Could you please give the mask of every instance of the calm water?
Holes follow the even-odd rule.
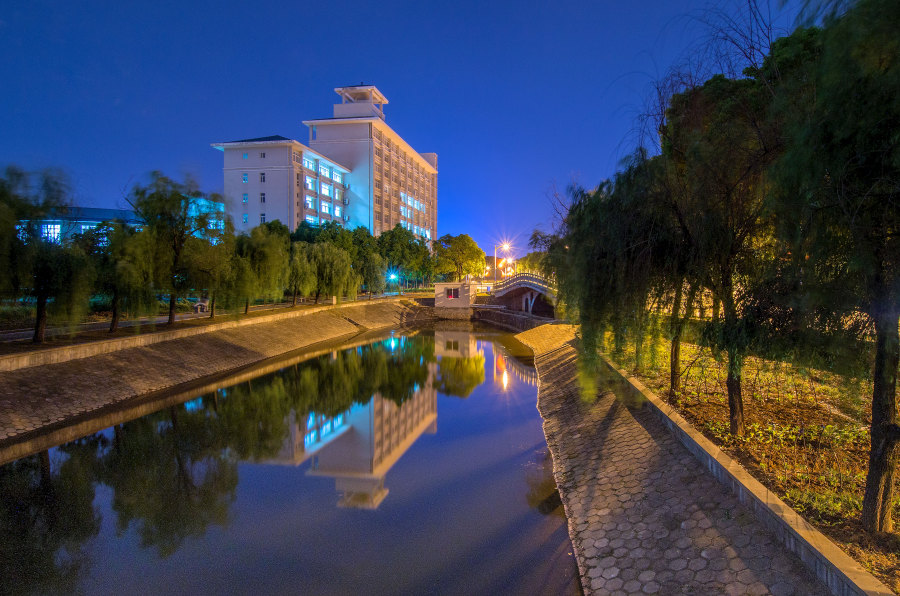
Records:
[[[427,330],[393,333],[260,376],[0,468],[0,592],[172,593],[431,594],[578,594],[576,569],[536,407],[536,377],[529,361],[514,357],[522,349],[506,334]]]

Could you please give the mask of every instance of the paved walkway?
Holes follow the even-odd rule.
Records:
[[[707,473],[647,408],[625,403],[603,387],[594,401],[581,399],[577,380],[577,367],[571,327],[559,326],[523,338],[535,348],[537,368],[540,376],[539,407],[554,463],[554,468],[586,594],[737,594],[811,595],[828,593],[796,556],[786,551],[737,498]]]

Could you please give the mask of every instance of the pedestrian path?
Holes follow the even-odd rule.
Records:
[[[576,352],[572,341],[559,336],[562,330],[530,337],[540,378],[539,405],[552,460],[586,594],[742,594],[809,595],[829,593],[796,556],[788,552],[733,494],[713,478],[671,434],[648,408],[623,400],[601,386],[598,395],[582,399],[577,379]]]

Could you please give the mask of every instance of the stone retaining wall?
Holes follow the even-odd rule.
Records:
[[[334,306],[329,305],[310,308],[293,309],[268,315],[228,320],[217,323],[167,331],[144,333],[137,335],[89,342],[77,345],[40,349],[23,353],[0,356],[0,372],[69,361],[118,351],[130,348],[135,348],[208,333],[308,316],[333,309],[353,309],[365,304],[398,303],[404,299],[396,297],[360,302],[352,302]]]
[[[474,308],[473,320],[483,321],[516,332],[522,332],[552,322],[552,319],[548,319],[494,308],[489,309]]]
[[[154,392],[166,390],[207,377],[226,373],[323,342],[342,338],[349,339],[365,330],[398,326],[432,318],[429,310],[397,300],[354,303],[341,308],[316,309],[301,316],[258,317],[253,324],[236,325],[200,334],[193,334],[137,347],[131,347],[87,357],[0,373],[0,448],[69,423],[74,418],[91,414],[110,407],[119,407],[129,400]]]

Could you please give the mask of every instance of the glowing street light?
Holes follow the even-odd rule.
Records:
[[[506,251],[507,255],[511,247],[508,242],[504,242],[500,245],[494,244],[494,286],[497,282],[497,257],[496,259],[498,245],[505,253]]]

